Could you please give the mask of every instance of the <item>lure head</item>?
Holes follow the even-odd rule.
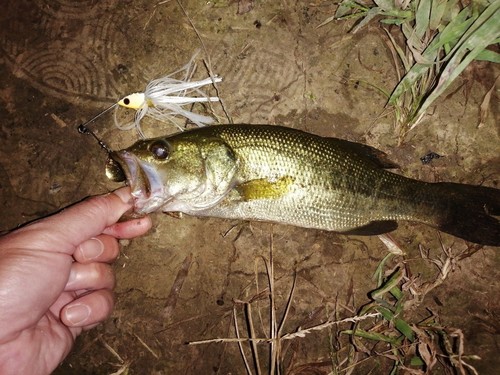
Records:
[[[133,109],[138,109],[142,107],[146,102],[146,98],[145,93],[133,93],[129,95],[118,101],[118,105],[119,105],[126,108]]]
[[[106,168],[106,173],[109,178],[115,181],[126,181],[131,188],[135,203],[135,212],[139,214],[146,214],[150,212],[161,210],[165,212],[182,212],[190,214],[195,214],[218,204],[233,186],[238,165],[238,160],[229,146],[220,139],[200,138],[188,132],[170,137],[163,137],[141,140],[130,147],[120,151],[111,153]]]

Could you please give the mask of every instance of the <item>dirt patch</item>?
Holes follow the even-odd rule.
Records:
[[[78,338],[75,349],[55,373],[106,374],[128,368],[129,373],[174,374],[245,373],[245,367],[236,342],[185,345],[189,341],[235,337],[234,314],[239,322],[241,335],[248,336],[246,315],[250,300],[257,338],[269,335],[269,299],[265,291],[268,276],[264,260],[270,260],[271,237],[273,242],[274,300],[278,322],[285,313],[295,277],[295,288],[281,333],[290,333],[328,321],[352,316],[369,301],[367,294],[377,286],[371,277],[388,250],[377,237],[358,237],[278,225],[185,217],[181,219],[155,213],[153,230],[146,236],[126,244],[115,268],[117,276],[116,307],[111,320]],[[347,23],[333,23],[321,28],[316,27],[334,11],[333,4],[316,1],[255,2],[253,10],[239,15],[237,1],[182,1],[209,54],[213,71],[224,78],[219,93],[234,123],[269,123],[304,129],[313,133],[363,142],[384,150],[401,166],[401,174],[429,181],[451,181],[500,187],[498,108],[494,105],[485,126],[477,129],[479,105],[499,69],[483,64],[474,67],[443,96],[425,119],[399,147],[391,116],[381,116],[386,100],[371,87],[393,88],[397,80],[382,29],[376,23],[355,35],[347,34]],[[177,2],[61,1],[9,1],[0,17],[1,74],[0,101],[2,147],[0,153],[1,230],[7,230],[92,195],[114,189],[120,185],[106,181],[104,173],[105,153],[89,138],[76,133],[76,125],[128,93],[142,90],[148,81],[184,66],[195,50],[204,47]],[[435,313],[443,326],[459,328],[465,334],[465,354],[482,357],[470,363],[486,375],[499,367],[498,293],[500,260],[497,249],[484,248],[461,260],[458,255],[470,250],[464,241],[442,234],[442,242],[457,255],[448,278],[405,314],[407,321],[418,322]],[[282,360],[284,373],[330,373],[336,364],[351,355],[338,346],[346,342],[339,331],[351,327],[346,323],[283,342]],[[423,225],[404,223],[392,234],[407,255],[391,259],[386,269],[404,261],[420,286],[440,276],[433,262],[422,260],[419,245],[429,250],[434,260],[443,256],[437,231]],[[110,116],[104,116],[92,126],[113,148],[126,147],[138,137],[135,133],[116,130]],[[144,128],[149,136],[176,132],[175,127],[151,123]],[[390,359],[376,359],[363,365],[389,374]],[[424,166],[419,159],[431,150],[445,156]],[[257,345],[263,369],[267,367],[268,342]],[[220,106],[213,107],[221,122],[228,122]],[[205,74],[201,63],[197,73]],[[248,344],[243,350],[251,357]]]

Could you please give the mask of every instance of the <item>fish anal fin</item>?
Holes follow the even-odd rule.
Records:
[[[397,229],[398,225],[396,221],[386,220],[388,221],[373,221],[363,226],[346,231],[343,231],[342,234],[355,235],[377,235],[387,233]]]

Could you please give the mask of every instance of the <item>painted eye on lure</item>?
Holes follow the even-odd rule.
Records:
[[[169,156],[169,152],[168,145],[166,142],[162,141],[156,141],[150,145],[149,149],[152,153],[153,157],[158,160],[166,160]]]
[[[146,101],[146,97],[145,93],[134,93],[125,97],[119,101],[118,100],[118,105],[119,105],[126,108],[133,109],[138,109],[142,107]]]

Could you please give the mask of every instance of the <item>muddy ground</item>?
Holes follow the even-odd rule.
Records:
[[[278,124],[366,143],[384,150],[401,166],[397,173],[429,181],[451,181],[500,187],[498,97],[495,90],[484,126],[478,128],[480,106],[499,69],[484,63],[473,65],[431,109],[429,114],[400,144],[392,113],[384,113],[385,98],[374,86],[389,91],[398,83],[393,60],[383,28],[375,22],[355,35],[347,34],[352,22],[336,22],[317,28],[335,9],[335,2],[315,0],[247,1],[182,1],[187,16],[176,1],[18,0],[4,4],[0,18],[1,75],[0,88],[0,230],[7,230],[55,211],[85,197],[113,190],[120,185],[107,181],[104,171],[106,155],[91,138],[77,133],[76,126],[129,93],[143,90],[147,82],[182,67],[199,48],[197,79],[207,75],[202,59],[225,80],[217,86],[229,118],[218,103],[212,107],[220,122]],[[347,236],[280,225],[153,214],[154,229],[144,237],[123,244],[123,251],[116,265],[116,308],[110,320],[78,338],[72,355],[57,369],[56,374],[245,374],[245,366],[236,342],[215,342],[188,346],[186,342],[235,337],[233,310],[236,314],[241,337],[249,337],[244,308],[250,306],[256,337],[268,337],[270,328],[265,260],[269,261],[273,239],[274,301],[279,324],[289,301],[289,307],[280,335],[355,315],[370,300],[367,294],[378,286],[371,276],[389,250],[378,237]],[[385,271],[404,265],[407,278],[406,299],[412,302],[401,314],[408,323],[417,323],[431,316],[449,335],[464,333],[464,356],[463,360],[485,375],[499,368],[500,257],[497,248],[475,246],[420,224],[404,223],[392,235],[406,254],[388,261]],[[282,373],[328,374],[334,371],[358,373],[389,373],[392,364],[387,345],[368,340],[358,342],[356,355],[347,335],[337,333],[353,326],[345,322],[281,342],[280,358]],[[91,126],[113,148],[125,147],[138,138],[134,131],[123,132],[115,128],[111,116],[105,115]],[[435,264],[422,258],[419,248],[428,249],[431,259],[448,259],[450,267],[445,279],[432,290],[424,289],[441,276]],[[143,128],[148,136],[176,132],[171,124],[149,123]],[[268,372],[268,342],[257,344],[263,374]],[[446,156],[424,166],[419,159],[430,151]],[[446,373],[452,365],[440,355],[434,373]],[[243,345],[251,369],[255,367],[248,344]],[[288,300],[295,276],[296,283],[292,299]],[[433,347],[442,354],[444,342]],[[450,249],[446,258],[442,249]]]

